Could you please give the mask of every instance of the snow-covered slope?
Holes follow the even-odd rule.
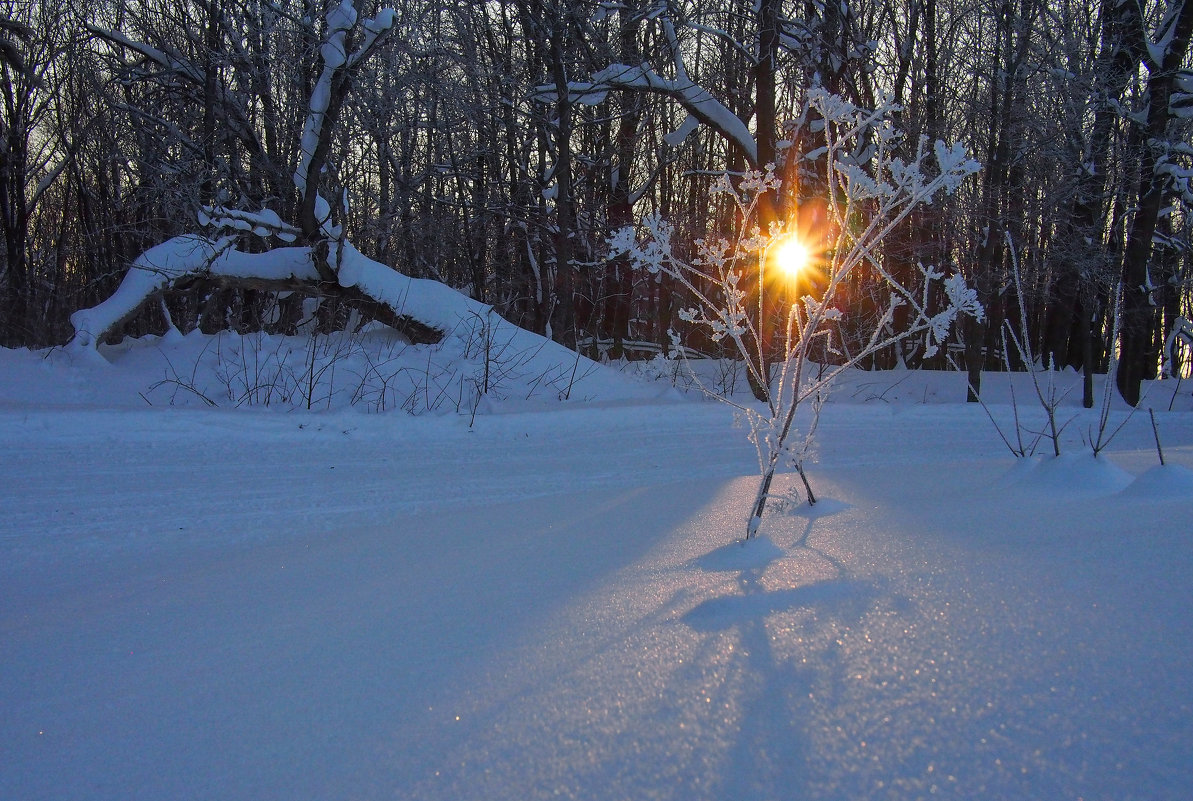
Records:
[[[562,400],[642,396],[641,388],[553,341],[509,323],[492,308],[436,281],[413,279],[365,256],[345,241],[335,245],[336,276],[341,287],[359,289],[364,295],[443,337],[434,347],[416,347],[380,323],[323,338],[221,335],[213,340],[195,333],[184,339],[172,328],[162,342],[152,337],[111,349],[101,344],[104,335],[165,287],[189,275],[272,281],[317,282],[309,247],[276,248],[259,254],[233,250],[230,240],[214,240],[198,235],[183,235],[149,249],[134,261],[115,293],[93,308],[78,310],[70,319],[77,332],[62,354],[52,350],[45,358],[97,365],[96,350],[114,359],[133,353],[123,372],[144,370],[148,359],[154,377],[147,386],[134,388],[146,403],[271,406],[307,409],[353,407],[379,411],[400,408],[412,413],[449,410],[473,415],[481,406],[512,399]]]

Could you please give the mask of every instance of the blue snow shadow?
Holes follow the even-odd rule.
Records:
[[[683,622],[695,630],[705,632],[725,630],[746,623],[756,622],[773,614],[804,608],[831,609],[847,608],[859,603],[868,605],[878,595],[875,586],[869,582],[850,579],[833,579],[801,587],[712,598],[699,604],[681,618]]]
[[[813,553],[835,565],[839,576],[802,586],[773,590],[762,590],[761,578],[773,562],[793,556],[764,535],[747,541],[739,540],[721,547],[690,561],[689,565],[710,572],[737,572],[741,594],[726,595],[705,600],[684,614],[680,620],[695,630],[704,632],[725,630],[742,624],[758,623],[773,614],[804,608],[814,608],[821,611],[857,611],[855,604],[866,606],[878,596],[878,589],[872,582],[849,578],[843,565],[823,552],[806,545],[807,531],[797,544],[794,552]]]
[[[752,801],[807,798],[817,789],[813,779],[822,758],[818,753],[820,739],[813,722],[823,718],[826,703],[832,705],[854,670],[855,657],[838,633],[857,626],[876,606],[895,605],[883,579],[851,577],[845,564],[827,550],[807,544],[818,518],[849,508],[840,502],[800,510],[809,513],[806,528],[789,547],[781,547],[764,535],[723,546],[689,561],[687,566],[711,573],[731,573],[723,594],[702,600],[676,620],[702,638],[707,661],[696,659],[686,669],[701,677],[724,676],[724,681],[707,692],[713,708],[719,703],[734,710],[739,724],[727,733],[722,774],[707,797]],[[808,560],[832,567],[832,576],[798,585],[776,586],[765,578],[776,567],[774,579],[787,574],[783,562]],[[773,636],[778,629],[786,632],[780,641]],[[858,798],[860,793],[831,797]]]
[[[822,498],[813,505],[803,503],[787,508],[784,512],[787,516],[814,519],[834,515],[852,508],[851,504],[832,498]]]
[[[772,562],[786,555],[785,551],[764,535],[748,541],[738,540],[720,547],[689,562],[689,564],[707,572],[763,571]]]

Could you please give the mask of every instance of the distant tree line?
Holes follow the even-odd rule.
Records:
[[[605,246],[612,232],[656,211],[674,224],[678,245],[739,227],[733,210],[709,191],[717,177],[775,165],[784,182],[758,222],[794,218],[816,208],[818,123],[805,112],[808,88],[819,85],[865,109],[892,101],[907,142],[965,142],[985,169],[956,192],[910,217],[881,247],[885,267],[912,281],[921,263],[966,276],[987,310],[930,359],[911,341],[874,356],[873,366],[966,367],[976,383],[981,369],[1021,369],[1023,350],[1008,343],[1008,324],[1042,363],[1104,373],[1117,353],[1120,391],[1135,404],[1142,379],[1189,373],[1188,325],[1193,299],[1190,241],[1193,164],[1192,0],[401,0],[393,29],[368,60],[338,79],[330,98],[336,115],[318,181],[337,223],[360,251],[409,275],[438,279],[495,306],[507,319],[577,348],[614,357],[672,347],[668,331],[679,330],[698,351],[712,349],[679,321],[684,295],[666,276],[645,274]],[[328,0],[0,1],[0,345],[48,346],[70,338],[69,313],[110,296],[135,256],[173,235],[199,230],[212,209],[272,212],[299,225],[305,198],[293,181],[313,92],[323,69]],[[294,332],[301,318],[303,296],[196,280],[176,288],[125,326],[127,335],[163,331],[166,315],[182,329]],[[321,299],[320,326],[344,324],[336,296]],[[243,233],[242,249],[281,245],[275,232]],[[855,314],[877,304],[863,279],[850,292]],[[376,17],[382,3],[357,0],[361,17]]]

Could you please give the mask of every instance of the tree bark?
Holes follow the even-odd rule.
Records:
[[[1148,109],[1144,133],[1145,142],[1140,164],[1136,206],[1121,269],[1123,293],[1119,368],[1117,374],[1117,385],[1124,400],[1133,406],[1140,404],[1142,380],[1155,377],[1159,359],[1155,330],[1159,317],[1151,270],[1153,240],[1168,179],[1156,172],[1171,116],[1169,105],[1181,65],[1188,50],[1193,21],[1193,0],[1179,0],[1180,4],[1170,11],[1171,40],[1160,61],[1148,58],[1149,75],[1146,94]]]

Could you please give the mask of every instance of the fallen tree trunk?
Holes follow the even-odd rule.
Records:
[[[213,280],[226,287],[264,290],[274,292],[298,291],[316,296],[339,298],[398,331],[414,344],[433,344],[440,341],[455,321],[442,318],[442,306],[423,302],[407,307],[413,280],[365,257],[345,242],[341,245],[340,264],[335,284],[321,279],[309,247],[283,247],[260,253],[245,253],[231,248],[229,240],[218,241],[197,235],[183,235],[153,247],[136,259],[114,294],[95,307],[74,312],[70,320],[76,332],[68,347],[73,349],[94,348],[161,293],[200,280]],[[426,296],[430,287],[420,286],[418,297]],[[459,294],[441,284],[443,292]]]

